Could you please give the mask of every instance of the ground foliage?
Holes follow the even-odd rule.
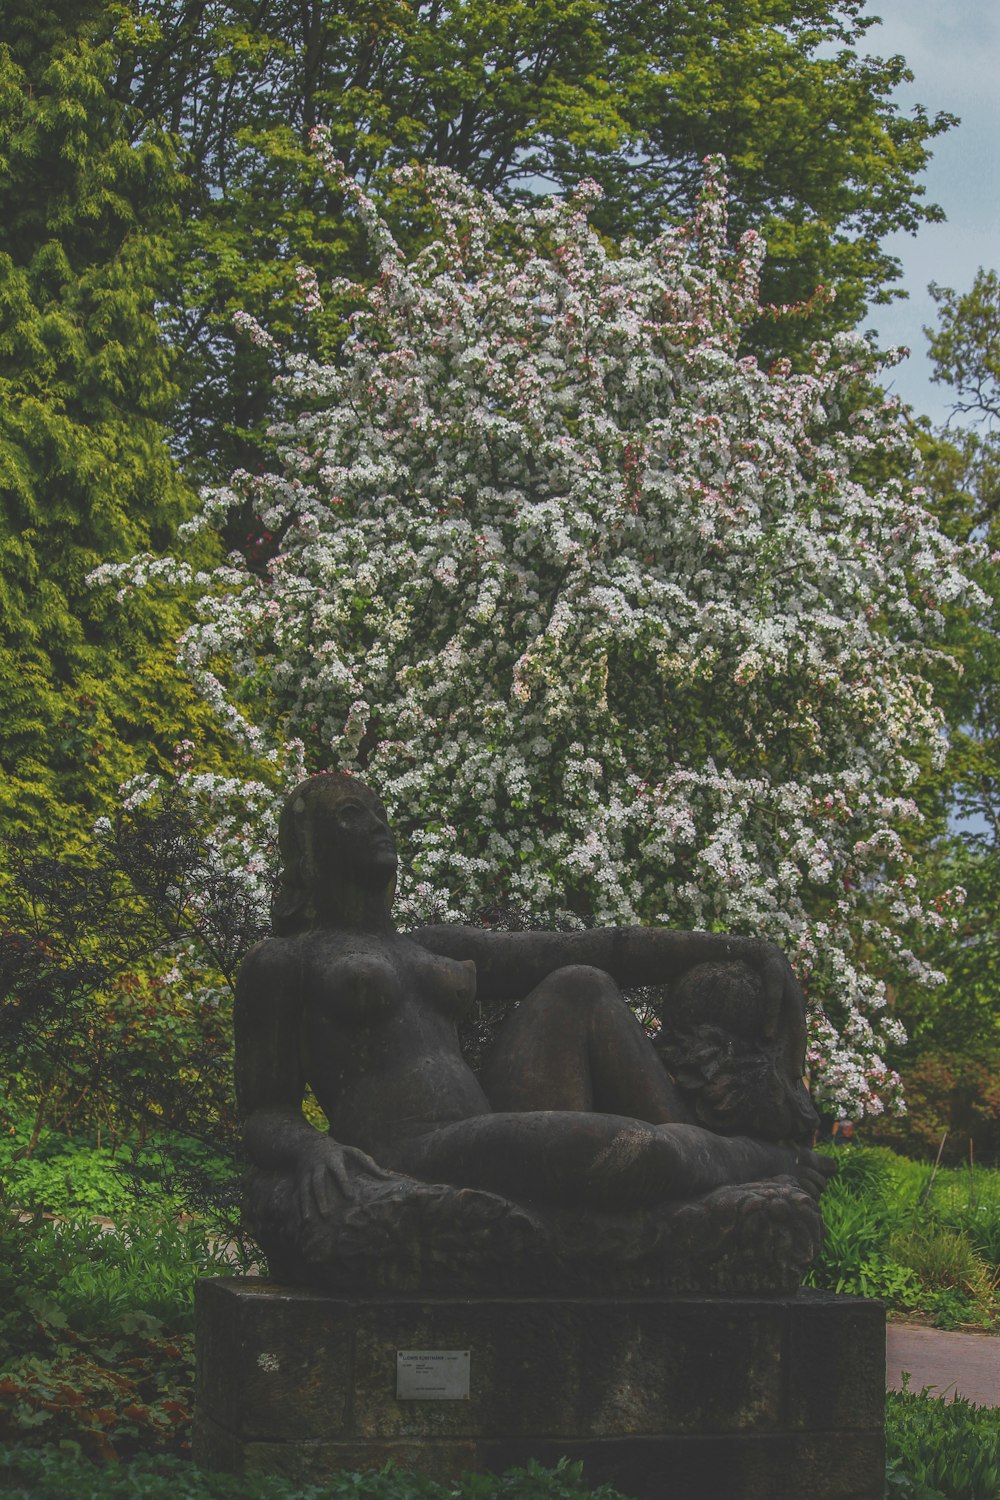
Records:
[[[70,1442],[93,1459],[113,1459],[147,1451],[187,1451],[193,1377],[191,1302],[193,1273],[211,1266],[202,1235],[183,1239],[173,1226],[154,1229],[132,1225],[108,1235],[89,1223],[56,1226],[37,1215],[28,1221],[4,1199],[0,1206],[0,1440],[46,1443]]]
[[[468,1475],[456,1486],[443,1487],[424,1477],[402,1471],[337,1475],[326,1483],[305,1486],[275,1477],[248,1477],[211,1473],[169,1457],[144,1456],[123,1464],[98,1465],[78,1455],[73,1448],[33,1447],[21,1443],[0,1447],[0,1493],[17,1500],[120,1500],[419,1500],[606,1500],[617,1500],[616,1493],[606,1487],[594,1492],[583,1488],[578,1466],[563,1462],[553,1472],[533,1464],[502,1477]],[[958,1399],[947,1403],[930,1395],[908,1391],[887,1393],[886,1428],[886,1500],[992,1500],[1000,1490],[1000,1456],[995,1412]]]
[[[1000,1172],[981,1167],[938,1168],[931,1158],[912,1162],[882,1147],[853,1146],[834,1151],[840,1171],[826,1189],[821,1203],[825,1229],[824,1246],[809,1273],[807,1283],[839,1293],[884,1299],[890,1308],[901,1313],[927,1315],[940,1327],[969,1326],[995,1328],[1000,1324]]]
[[[10,1201],[21,1202],[17,1163],[7,1169],[8,1212],[0,1222],[0,1333],[5,1381],[0,1388],[0,1440],[44,1446],[62,1437],[93,1457],[184,1451],[190,1423],[192,1295],[195,1276],[250,1268],[197,1225],[180,1225],[149,1211],[116,1219],[114,1232],[88,1221],[55,1223],[37,1214],[26,1221],[10,1209]],[[816,1274],[817,1283],[846,1293],[885,1297],[896,1310],[932,1314],[939,1325],[983,1326],[997,1315],[995,1290],[1000,1253],[1000,1173],[940,1168],[900,1160],[883,1150],[849,1146],[839,1152],[840,1171],[824,1198],[828,1242]],[[901,1487],[932,1475],[945,1496],[978,1493],[948,1484],[992,1461],[993,1448],[982,1450],[980,1414],[959,1409],[944,1417],[912,1397],[889,1416],[890,1470],[901,1494],[927,1500],[923,1491]],[[949,1442],[968,1435],[960,1464],[948,1470]],[[41,1473],[50,1458],[23,1455],[24,1473]],[[194,1471],[184,1470],[178,1482],[200,1483]]]
[[[467,1474],[455,1485],[439,1483],[423,1475],[390,1467],[378,1472],[336,1474],[328,1480],[302,1484],[273,1476],[238,1476],[208,1472],[184,1463],[160,1459],[142,1459],[121,1467],[94,1468],[68,1452],[0,1448],[0,1493],[16,1499],[45,1493],[46,1500],[156,1500],[626,1500],[608,1485],[595,1490],[584,1484],[580,1465],[563,1460],[553,1468],[545,1468],[532,1461],[501,1476]]]
[[[887,1394],[886,1429],[887,1453],[886,1500],[991,1500],[1000,1493],[1000,1433],[994,1408],[976,1406],[959,1397],[947,1402],[924,1392],[905,1391]]]
[[[356,305],[351,334],[336,365],[291,358],[285,388],[298,417],[274,429],[281,465],[208,493],[193,527],[221,528],[250,507],[267,546],[199,576],[181,559],[144,557],[96,575],[126,596],[168,579],[200,596],[181,651],[208,704],[272,778],[336,766],[372,777],[396,820],[408,873],[401,906],[404,921],[465,917],[500,892],[535,912],[762,933],[784,945],[811,995],[813,1089],[840,1109],[879,1111],[894,1097],[882,1050],[897,1028],[885,1014],[886,981],[933,979],[910,945],[914,931],[951,927],[948,892],[923,900],[911,856],[922,818],[909,788],[941,744],[941,720],[926,683],[947,608],[976,594],[961,574],[963,555],[898,479],[869,482],[891,451],[909,457],[907,430],[874,386],[870,348],[850,335],[814,349],[806,374],[781,362],[766,370],[744,352],[743,332],[758,319],[763,242],[752,232],[730,245],[722,164],[708,164],[699,213],[685,228],[610,250],[589,222],[599,188],[514,211],[448,172],[404,169],[397,181],[436,226],[437,238],[410,260],[379,209],[335,159],[325,131],[316,146],[335,193],[351,202],[379,260],[380,281],[333,288]],[[258,786],[247,787],[248,819],[235,784],[218,855],[252,884],[272,819]],[[192,798],[218,795],[218,781],[194,768],[183,781]],[[260,347],[274,349],[274,337],[247,315],[242,324]],[[149,778],[132,788],[134,806],[163,793]]]

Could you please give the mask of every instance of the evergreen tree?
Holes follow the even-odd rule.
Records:
[[[156,300],[170,276],[180,183],[171,143],[158,132],[138,130],[111,88],[119,51],[101,6],[6,6],[7,42],[0,49],[0,746],[4,778],[0,803],[9,822],[63,838],[116,792],[118,782],[192,729],[192,699],[173,665],[176,606],[153,600],[122,610],[87,583],[99,562],[167,544],[192,500],[168,449],[165,419],[177,395],[170,354],[157,323]]]

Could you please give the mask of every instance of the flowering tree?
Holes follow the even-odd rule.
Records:
[[[587,221],[598,191],[586,182],[570,197],[510,210],[446,170],[404,169],[398,183],[436,226],[434,242],[408,262],[376,208],[317,137],[324,164],[365,225],[379,257],[379,282],[330,289],[356,307],[340,361],[327,367],[292,358],[284,383],[293,417],[279,428],[281,473],[246,475],[205,496],[197,526],[211,526],[248,504],[260,521],[254,546],[194,580],[179,561],[142,559],[102,572],[129,587],[158,574],[199,592],[198,613],[180,648],[194,679],[236,736],[285,775],[332,766],[361,772],[381,791],[401,837],[408,918],[459,918],[502,892],[537,912],[761,933],[783,945],[811,997],[813,1086],[834,1108],[879,1111],[896,1085],[879,1058],[886,1037],[885,980],[900,972],[932,979],[906,946],[911,923],[949,919],[922,906],[904,837],[920,815],[908,795],[918,753],[941,742],[941,724],[922,676],[945,603],[966,590],[959,553],[899,482],[866,488],[863,472],[905,439],[892,402],[858,407],[873,357],[854,335],[815,350],[806,374],[740,357],[741,332],[757,317],[763,242],[751,232],[729,249],[722,163],[710,161],[696,218],[651,242],[608,247]],[[302,294],[314,306],[320,293],[304,270]]]

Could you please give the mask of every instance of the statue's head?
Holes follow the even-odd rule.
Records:
[[[366,903],[380,895],[389,906],[395,889],[397,855],[385,808],[374,792],[358,779],[340,771],[314,775],[298,785],[287,797],[279,817],[278,840],[282,865],[281,878],[272,909],[273,926],[277,935],[285,935],[314,925],[321,915],[335,915],[339,905],[346,920],[356,899]]]
[[[805,1035],[804,1017],[783,1017],[781,1029],[775,1031],[766,1005],[761,977],[743,963],[708,963],[689,970],[671,991],[669,1011],[655,1044],[672,1078],[700,1124],[719,1134],[745,1134],[759,1139],[810,1142],[818,1124],[818,1117],[803,1080]]]

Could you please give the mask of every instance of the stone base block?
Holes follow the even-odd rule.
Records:
[[[382,1466],[388,1460],[450,1482],[464,1471],[502,1470],[531,1458],[554,1464],[562,1455],[582,1459],[588,1484],[611,1483],[636,1500],[873,1500],[881,1500],[884,1482],[885,1309],[878,1303],[808,1291],[786,1296],[558,1298],[340,1298],[251,1279],[202,1280],[197,1289],[197,1379],[194,1457],[202,1466],[239,1473],[279,1473],[305,1483],[341,1470]],[[397,1399],[398,1352],[470,1352],[468,1397]]]

